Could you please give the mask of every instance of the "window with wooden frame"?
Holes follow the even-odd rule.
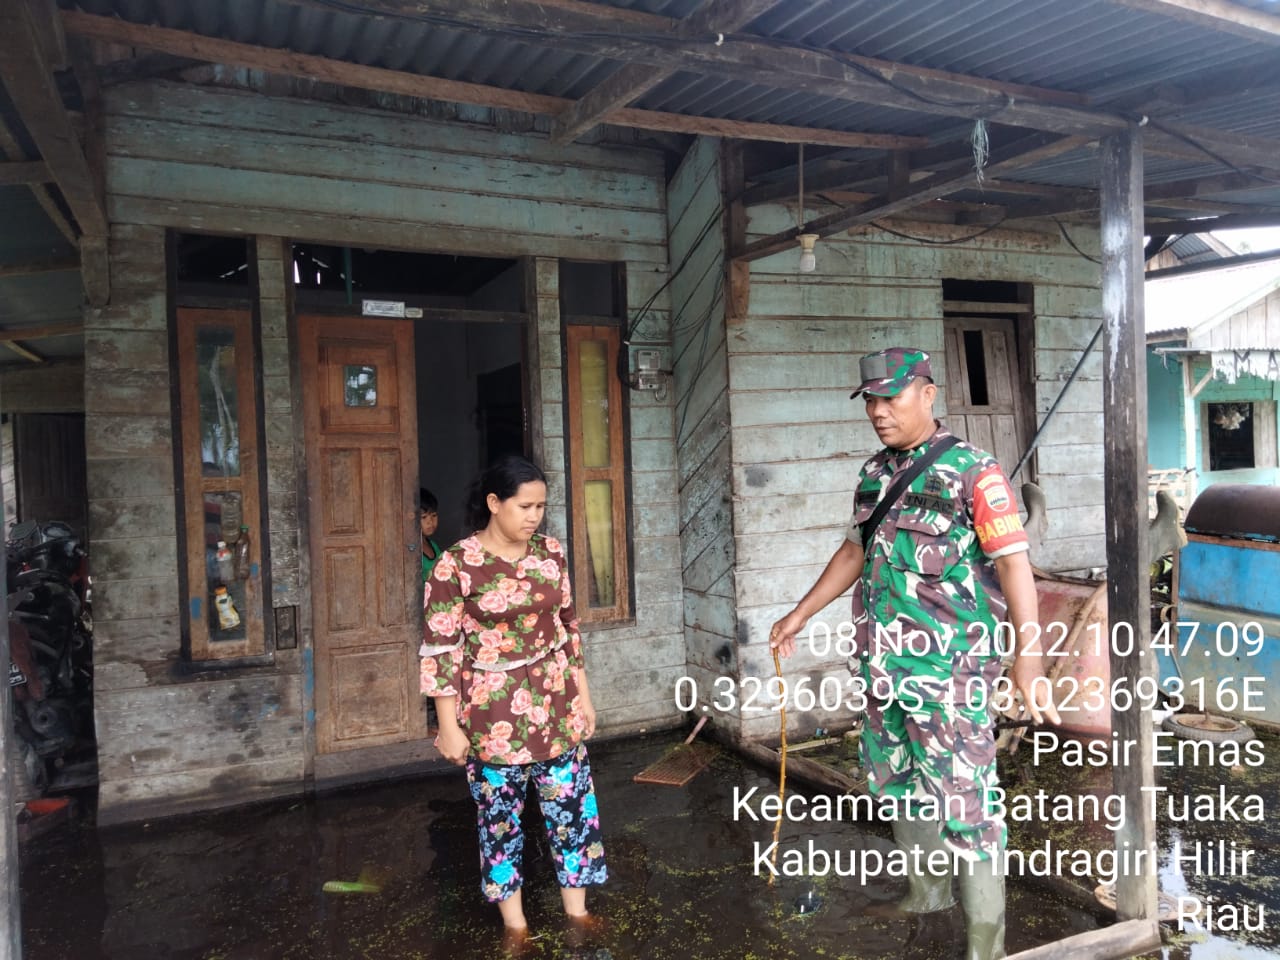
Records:
[[[624,395],[617,371],[622,332],[618,326],[569,323],[565,327],[565,370],[569,448],[569,487],[573,582],[576,609],[582,622],[623,621],[631,616],[627,510]]]
[[[1210,472],[1243,469],[1273,468],[1277,466],[1277,434],[1275,401],[1204,402],[1200,403],[1202,435],[1205,439],[1202,448],[1202,470]]]
[[[220,661],[266,654],[261,554],[262,546],[256,353],[249,310],[178,308],[176,335],[180,397],[180,421],[186,585],[186,631],[188,654],[192,661]]]

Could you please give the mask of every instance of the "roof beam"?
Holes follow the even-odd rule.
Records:
[[[1273,250],[1187,264],[1181,264],[1176,266],[1147,271],[1143,279],[1152,280],[1166,277],[1205,272],[1210,270],[1221,269],[1280,259],[1280,250]]]
[[[446,27],[511,37],[515,27],[521,40],[544,38],[548,46],[665,69],[686,70],[830,97],[936,115],[987,119],[1004,124],[1093,139],[1128,127],[1128,117],[1053,101],[1060,92],[1031,87],[1021,99],[1009,90],[1016,85],[756,38],[710,36],[676,45],[642,32],[631,19],[616,20],[619,7],[562,0],[555,0],[556,17],[549,18],[543,0],[509,0],[493,5],[463,0],[363,0],[372,13],[428,21]],[[62,12],[66,30],[112,42],[371,89],[556,115],[573,101],[427,77],[222,40],[72,11]],[[1150,153],[1202,161],[1217,155],[1230,164],[1266,166],[1280,153],[1280,141],[1152,121],[1144,139]],[[610,115],[611,122],[638,127],[649,112],[625,108]],[[667,130],[691,121],[682,114],[665,114]],[[836,135],[827,133],[806,142],[831,143]],[[700,132],[697,117],[683,132]],[[319,0],[292,0],[303,5],[315,5]],[[794,143],[788,135],[774,138]]]
[[[94,188],[93,177],[71,120],[58,91],[49,62],[45,56],[38,29],[26,2],[0,4],[0,76],[12,101],[83,233],[87,235],[106,236],[107,222],[101,195]]]
[[[1116,4],[1192,24],[1209,29],[1272,44],[1280,44],[1280,16],[1225,0],[1111,0]]]
[[[1171,220],[1147,221],[1147,232],[1158,231],[1163,234],[1171,235],[1180,234],[1194,234],[1235,229],[1271,227],[1280,227],[1280,211],[1260,214],[1232,214],[1216,217],[1185,220]]]
[[[73,245],[78,242],[77,232],[56,201],[47,183],[28,183],[34,198],[54,226]],[[2,118],[0,118],[0,161],[8,159],[21,163],[27,161],[21,146]],[[52,180],[51,173],[48,180]]]
[[[811,220],[803,225],[747,244],[742,250],[733,252],[733,259],[747,262],[769,256],[794,246],[799,235],[806,232],[826,237],[850,228],[899,213],[923,203],[974,185],[974,172],[969,162],[958,169],[945,170],[911,184],[899,195],[892,197],[886,194],[845,209]],[[1065,138],[1044,134],[1033,134],[1015,143],[992,151],[984,171],[990,176],[1043,160],[1046,155],[1054,155],[1079,144],[1064,145]]]
[[[850,163],[837,163],[833,157],[825,157],[805,163],[805,180],[806,192],[816,193],[848,189],[885,175],[885,161],[881,158]],[[940,143],[909,152],[908,165],[912,171],[927,171],[940,169],[972,159],[973,148],[966,138],[963,142],[956,141]],[[743,192],[742,201],[749,206],[789,198],[795,195],[798,172],[796,163],[757,177],[763,181]],[[1025,136],[1025,130],[993,128],[990,133],[991,148],[997,148]]]
[[[46,324],[36,327],[21,327],[0,329],[0,342],[23,341],[81,335],[83,331],[83,324],[80,320]]]
[[[551,136],[552,143],[562,144],[570,142],[605,120],[611,112],[632,102],[674,74],[674,70],[656,70],[640,64],[627,64],[562,113],[554,121]],[[674,34],[681,38],[694,38],[700,33],[733,33],[743,28],[777,4],[781,0],[708,0],[689,17],[675,25]]]
[[[926,114],[987,120],[1025,128],[1094,139],[1128,129],[1129,116],[1084,107],[1081,95],[813,48],[780,40],[742,35],[710,34],[678,44],[669,42],[676,21],[663,17],[664,31],[616,19],[617,8],[611,5],[555,0],[556,16],[549,16],[543,0],[506,0],[492,4],[461,0],[362,0],[361,8],[376,13],[529,42],[542,41],[555,48],[662,69],[682,70],[861,103],[870,103]],[[1230,163],[1265,165],[1280,152],[1280,141],[1154,122],[1143,131],[1147,151],[1158,155],[1203,161],[1207,156],[1200,143],[1213,142],[1213,149]],[[295,4],[333,9],[321,0],[287,0]]]
[[[212,38],[189,32],[133,23],[119,19],[64,10],[62,17],[67,30],[75,35],[217,63],[263,70],[275,74],[321,80],[361,89],[514,110],[543,115],[557,115],[574,104],[573,100],[366,66],[324,57]],[[792,143],[801,142],[853,148],[894,149],[920,147],[927,141],[921,137],[864,133],[720,119],[625,108],[612,113],[610,122],[641,129]]]
[[[42,184],[51,182],[52,178],[47,165],[41,161],[12,161],[8,162],[0,162],[0,186]]]
[[[1230,174],[1180,180],[1148,185],[1144,189],[1144,204],[1149,207],[1173,207],[1186,210],[1200,210],[1211,213],[1228,213],[1239,211],[1243,216],[1245,207],[1225,200],[1208,199],[1206,195],[1256,190],[1266,185],[1266,181],[1246,173]],[[1039,203],[1029,203],[1008,207],[1007,218],[1011,220],[1059,215],[1097,210],[1099,206],[1098,191],[1085,188],[1062,188],[1042,187],[1051,200]],[[1017,190],[1021,185],[1002,183],[989,184],[989,189],[999,193],[1007,185]]]
[[[61,272],[79,271],[80,265],[78,259],[46,259],[42,260],[0,264],[0,278],[4,278]]]

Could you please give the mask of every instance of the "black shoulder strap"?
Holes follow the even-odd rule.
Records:
[[[889,510],[898,502],[914,480],[939,459],[942,454],[961,441],[953,435],[936,442],[910,467],[895,478],[887,493],[880,500],[867,522],[862,525],[860,530],[863,550],[865,556],[875,531]]]

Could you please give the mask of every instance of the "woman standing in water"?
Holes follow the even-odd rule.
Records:
[[[473,485],[469,520],[477,532],[444,551],[425,586],[425,637],[421,652],[421,692],[435,698],[440,724],[436,747],[445,758],[464,767],[478,811],[483,896],[498,905],[511,940],[528,934],[521,893],[523,840],[520,817],[529,779],[536,783],[566,914],[579,924],[587,921],[586,886],[602,884],[607,875],[594,789],[584,741],[594,733],[596,717],[588,689],[564,552],[557,540],[536,533],[546,509],[546,478],[537,466],[520,456],[506,456],[494,462]]]

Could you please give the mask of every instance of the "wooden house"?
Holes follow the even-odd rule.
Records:
[[[0,10],[1,323],[5,343],[27,352],[0,370],[0,403],[16,419],[71,409],[82,416],[87,528],[95,583],[95,692],[102,823],[241,803],[432,764],[415,671],[420,622],[416,518],[419,486],[431,486],[455,535],[464,478],[492,452],[517,447],[541,461],[551,479],[547,528],[568,543],[604,736],[672,726],[704,707],[732,738],[776,733],[776,715],[715,696],[773,675],[766,626],[801,597],[841,539],[859,464],[876,446],[851,392],[860,354],[903,342],[931,350],[941,386],[939,413],[1012,467],[1035,445],[1021,475],[1045,488],[1050,523],[1036,563],[1053,570],[1113,565],[1113,617],[1144,592],[1134,505],[1146,498],[1140,276],[1143,227],[1191,234],[1227,217],[1272,216],[1280,127],[1273,53],[1280,17],[1236,3],[1210,11],[1176,0],[1099,0],[1088,5],[862,0],[637,3],[281,0],[271,4],[16,0]],[[251,564],[230,586],[239,624],[218,617],[219,551],[244,529]],[[786,666],[791,677],[846,676],[843,657],[807,650]],[[1264,90],[1214,126],[1214,109],[1261,82]],[[838,719],[840,709],[793,716],[797,728]],[[17,512],[30,497],[19,443]],[[813,245],[814,270],[800,271],[801,236]],[[834,627],[847,616],[843,599],[823,615]]]
[[[1274,485],[1280,477],[1276,402],[1280,397],[1280,260],[1272,259],[1221,268],[1166,275],[1146,283],[1148,364],[1149,451],[1153,470],[1193,470],[1196,477],[1193,493],[1213,483],[1253,483]]]

